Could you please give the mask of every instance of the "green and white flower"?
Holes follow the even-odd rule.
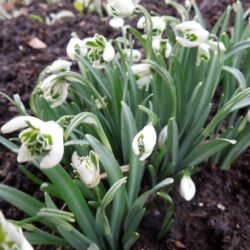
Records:
[[[179,34],[176,38],[177,42],[181,44],[184,47],[196,47],[200,45],[202,43],[207,41],[209,37],[209,32],[203,28],[200,24],[195,21],[187,21],[180,24],[179,24],[175,27],[176,31],[180,33],[180,37]]]
[[[164,126],[160,133],[158,137],[158,147],[160,148],[164,145],[166,144],[168,133],[168,126],[166,126],[168,125]]]
[[[56,122],[52,121],[45,122],[37,118],[30,116],[20,116],[15,118],[14,118],[8,122],[1,128],[1,132],[5,134],[14,132],[14,131],[25,128],[19,135],[22,144],[19,150],[17,160],[20,163],[31,161],[41,157],[40,167],[45,169],[47,168],[51,168],[59,164],[62,159],[64,152],[63,130]]]
[[[46,72],[49,73],[54,73],[52,74],[59,73],[65,71],[69,71],[72,64],[71,62],[65,60],[59,59],[55,61],[54,61],[51,65],[47,67]]]
[[[31,245],[24,236],[22,230],[22,229],[7,221],[4,216],[1,210],[0,213],[0,249],[3,250],[33,250],[33,248]]]
[[[150,66],[151,65],[147,64],[141,63],[143,64],[134,64],[131,68],[132,71],[136,79],[136,82],[139,89],[141,89],[145,87],[147,88],[150,83],[151,79],[152,79],[152,75],[151,71]]]
[[[110,28],[111,27],[115,29],[119,29],[118,30],[122,28],[124,25],[124,19],[117,17],[115,17],[113,18],[109,21]]]
[[[112,15],[117,16],[123,18],[125,18],[133,15],[136,8],[136,4],[140,1],[136,0],[137,1],[131,0],[125,0],[127,1],[121,0],[108,0],[108,5],[111,10]]]
[[[94,188],[99,184],[100,180],[100,176],[99,159],[98,155],[93,151],[90,151],[89,155],[85,157],[81,157],[76,153],[78,152],[74,152],[72,156],[72,164],[73,166],[76,170],[81,180],[86,186],[90,188]]]
[[[209,61],[211,56],[210,55],[210,49],[211,49],[209,45],[206,43],[201,43],[198,47],[197,61],[197,65],[200,65],[201,61]]]
[[[224,43],[219,41],[209,40],[207,43],[214,52],[220,51],[221,52],[225,52],[226,50]]]
[[[96,34],[93,38],[87,38],[83,40],[84,46],[89,49],[87,56],[91,63],[94,68],[102,69],[106,64],[114,59],[115,55],[115,51],[111,43],[106,40],[106,38],[101,35]]]
[[[126,58],[128,59],[132,58],[132,61],[135,62],[139,62],[141,60],[142,56],[141,52],[139,50],[133,49],[134,50],[128,49],[123,49],[123,52]]]
[[[172,47],[168,40],[166,39],[157,38],[153,40],[152,45],[153,50],[157,53],[161,53],[164,54],[165,58],[169,58],[172,52]]]
[[[86,57],[88,50],[84,45],[83,40],[82,42],[79,38],[73,37],[75,38],[71,38],[67,46],[66,51],[68,56],[71,60],[75,60],[77,59],[76,56],[78,55],[82,57]]]
[[[53,108],[57,107],[63,104],[66,100],[68,96],[68,87],[69,85],[66,79],[58,79],[58,76],[54,74],[55,75],[51,75],[44,79],[38,86],[42,92],[43,96],[48,102],[51,106]]]
[[[157,37],[161,36],[164,31],[166,28],[166,22],[161,17],[157,16],[153,16],[151,17],[152,23],[152,35],[153,37]],[[146,29],[146,20],[144,16],[138,20],[137,27],[139,29]]]
[[[194,196],[196,192],[196,188],[194,183],[191,178],[189,174],[185,174],[182,178],[180,182],[180,187],[179,191],[181,196],[187,201],[190,201]]]
[[[155,146],[157,138],[156,132],[152,124],[147,124],[134,138],[132,144],[132,148],[134,153],[139,156],[139,160],[142,161],[143,161],[151,155]]]

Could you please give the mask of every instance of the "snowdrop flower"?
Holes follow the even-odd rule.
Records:
[[[124,25],[124,21],[123,19],[118,17],[116,17],[112,18],[109,22],[109,24],[112,28],[117,29],[121,29]]]
[[[165,58],[169,58],[172,52],[172,47],[168,40],[166,39],[157,38],[153,40],[152,45],[153,50],[157,53],[163,53],[165,57]]]
[[[150,65],[146,64],[136,64],[132,66],[131,69],[136,79],[136,82],[139,89],[142,89],[144,87],[148,87],[148,86],[150,82],[152,77],[150,67]]]
[[[153,150],[156,143],[157,137],[156,132],[152,124],[147,124],[134,138],[132,144],[132,148],[134,153],[140,157],[139,160],[142,161],[143,161],[150,156]]]
[[[73,153],[72,158],[72,164],[73,166],[76,170],[81,180],[87,187],[92,188],[96,187],[99,184],[100,180],[100,176],[99,159],[98,155],[93,151],[90,151],[89,156],[83,157],[79,157],[79,155],[75,152]]]
[[[43,94],[43,96],[46,100],[51,106],[53,108],[57,107],[63,104],[66,100],[68,96],[68,82],[64,79],[58,79],[57,75],[50,75],[41,82],[38,87],[39,87]]]
[[[209,40],[207,43],[213,51],[217,51],[220,50],[221,52],[225,52],[226,50],[224,43],[219,41]]]
[[[153,16],[152,18],[151,16],[152,24],[152,35],[153,37],[157,37],[161,36],[161,35],[166,28],[166,23],[161,17],[157,16]],[[146,20],[144,16],[138,20],[137,27],[139,29],[145,29],[146,27]]]
[[[2,212],[1,210],[0,212],[0,237],[1,235],[0,242],[0,249],[7,250],[12,250],[16,249],[21,250],[33,250],[33,248],[31,245],[24,236],[21,228],[20,228],[16,226],[10,222],[6,221]]]
[[[78,38],[71,38],[67,46],[66,50],[68,57],[72,60],[76,60],[76,55],[78,55],[84,57],[87,55],[88,50],[84,45],[83,41],[82,41]]]
[[[160,133],[158,137],[158,147],[161,148],[164,144],[165,146],[166,140],[167,142],[168,130],[168,126],[166,126],[168,125],[164,126]]]
[[[65,60],[59,59],[55,61],[49,66],[48,65],[46,72],[49,73],[58,73],[64,71],[69,71],[72,64],[71,62]]]
[[[128,59],[132,58],[132,61],[135,62],[139,62],[141,60],[142,56],[141,52],[138,50],[124,49],[123,52],[126,58]]]
[[[185,3],[185,7],[189,9],[190,8],[192,7],[192,4],[190,0],[185,0],[184,5]]]
[[[93,38],[87,38],[83,40],[84,46],[88,48],[89,50],[88,54],[88,58],[92,64],[93,67],[96,68],[100,69],[104,67],[107,63],[113,60],[115,56],[115,51],[113,47],[110,42],[107,41],[106,38],[100,35],[96,34]]]
[[[186,201],[190,201],[194,196],[196,191],[196,189],[195,185],[190,176],[191,175],[184,175],[181,180],[180,183],[180,188],[179,190],[180,194]]]
[[[209,61],[210,59],[210,46],[206,43],[201,43],[198,47],[197,61],[197,65],[200,65],[201,61]]]
[[[136,4],[140,1],[129,0],[123,1],[125,0],[108,0],[108,5],[111,10],[112,15],[117,16],[122,18],[126,18],[127,17],[132,16],[136,8]]]
[[[200,24],[195,21],[186,21],[176,26],[176,30],[180,32],[183,35],[181,36],[177,36],[176,39],[183,47],[196,47],[200,45],[202,43],[207,41],[209,36],[209,32],[203,28]]]
[[[51,168],[59,164],[62,159],[64,153],[63,130],[56,122],[52,121],[45,122],[37,118],[30,116],[21,116],[14,118],[8,122],[1,128],[1,132],[5,134],[14,132],[14,131],[25,128],[19,135],[22,144],[19,150],[17,161],[20,163],[36,160],[38,157],[42,157],[40,164],[40,167],[45,169],[47,168]]]

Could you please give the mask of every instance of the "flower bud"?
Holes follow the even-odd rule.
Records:
[[[172,52],[172,47],[168,40],[166,39],[157,38],[153,40],[152,45],[153,50],[157,53],[163,53],[165,57],[165,58],[169,58]]]
[[[139,160],[142,161],[143,161],[150,156],[153,150],[156,143],[157,136],[154,128],[151,123],[150,125],[146,125],[134,138],[132,144],[132,148],[134,153],[140,157]]]
[[[115,16],[122,17],[120,18],[125,18],[133,15],[134,12],[136,8],[135,2],[132,0],[125,0],[127,1],[121,0],[108,0],[108,5],[111,10],[111,13]]]
[[[148,86],[150,82],[152,77],[150,67],[150,65],[146,64],[136,64],[132,66],[131,69],[136,79],[136,82],[139,89],[142,89],[144,87],[148,87]]]
[[[68,57],[72,60],[76,60],[76,55],[78,55],[84,57],[87,55],[88,50],[84,45],[83,41],[82,41],[78,38],[71,38],[71,39],[68,44],[66,50]]]
[[[109,22],[109,25],[114,29],[118,29],[118,30],[122,28],[124,25],[124,21],[123,19],[118,17],[116,17],[112,18]]]
[[[168,126],[166,125],[161,131],[158,137],[158,147],[160,148],[164,145],[166,144],[168,132]]]
[[[191,175],[184,175],[181,180],[180,183],[180,188],[179,190],[180,194],[186,201],[190,201],[194,196],[196,191],[196,189],[195,185],[190,176]]]
[[[175,26],[176,30],[180,32],[182,36],[177,36],[176,39],[183,47],[196,47],[200,45],[202,43],[207,41],[209,37],[209,32],[203,28],[200,24],[195,21],[187,21]]]
[[[89,156],[83,157],[79,157],[79,155],[75,152],[73,153],[72,158],[72,164],[73,166],[76,170],[81,180],[87,187],[92,188],[96,187],[99,184],[100,180],[100,176],[99,159],[98,155],[93,151],[90,151]]]
[[[200,65],[201,61],[209,61],[210,59],[210,47],[209,45],[205,43],[201,43],[198,47],[197,61],[197,65]]]

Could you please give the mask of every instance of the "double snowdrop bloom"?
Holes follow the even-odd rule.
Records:
[[[79,157],[79,156],[76,151],[73,153],[72,158],[72,164],[73,166],[76,170],[81,180],[87,187],[92,188],[96,187],[99,184],[100,180],[100,176],[99,159],[98,155],[93,151],[90,151],[89,155],[85,157]]]
[[[133,74],[134,74],[138,88],[141,89],[145,87],[147,88],[151,80],[152,76],[149,64],[145,64],[141,63],[143,64],[134,64],[131,68]]]
[[[187,201],[190,201],[194,196],[196,192],[196,188],[194,183],[191,178],[190,175],[184,175],[181,180],[180,183],[180,187],[179,191],[181,196]]]
[[[19,135],[22,144],[19,150],[17,161],[21,163],[32,161],[40,157],[41,157],[40,167],[45,169],[47,168],[51,168],[59,164],[62,159],[64,152],[63,130],[56,122],[52,121],[45,122],[37,118],[30,116],[21,116],[14,118],[8,122],[1,128],[1,132],[5,134],[14,132],[14,131],[25,128]]]
[[[164,145],[166,144],[168,133],[168,126],[166,125],[161,131],[158,137],[158,147],[160,148]]]
[[[179,43],[184,47],[196,47],[200,45],[202,43],[207,41],[209,37],[209,32],[203,28],[200,24],[195,21],[187,21],[180,24],[175,27],[176,31],[180,33],[182,35],[176,37],[177,42]]]
[[[107,63],[113,60],[115,56],[115,51],[111,43],[106,40],[106,38],[101,35],[96,34],[93,38],[87,38],[83,40],[84,44],[85,47],[89,49],[88,55],[88,58],[92,64],[93,67],[96,68],[100,69],[104,67]]]
[[[43,96],[46,100],[51,106],[53,108],[57,107],[63,104],[66,100],[68,96],[68,89],[69,85],[66,79],[58,79],[58,76],[54,74],[53,74],[44,79],[38,86],[39,88],[42,92]]]
[[[165,57],[165,58],[169,58],[172,52],[172,47],[168,40],[166,39],[157,38],[153,40],[152,45],[153,50],[157,53],[163,53]]]
[[[51,64],[51,65],[47,67],[46,72],[47,73],[59,73],[65,71],[69,71],[72,64],[71,62],[65,60],[59,59],[55,61]]]
[[[88,50],[84,45],[83,41],[82,41],[78,38],[71,38],[67,46],[66,50],[68,57],[72,60],[76,60],[78,55],[82,57],[86,57]]]
[[[108,0],[108,7],[111,11],[112,15],[117,16],[123,18],[125,18],[133,15],[136,8],[136,4],[140,1],[138,0],[125,0],[127,1],[121,0]]]
[[[156,132],[152,124],[147,124],[134,138],[132,144],[132,148],[134,153],[139,156],[139,160],[142,161],[143,161],[150,156],[153,150],[156,143],[157,137]]]
[[[166,23],[161,17],[157,16],[153,16],[151,17],[152,23],[152,35],[153,37],[157,37],[161,36],[163,32],[166,28]],[[146,20],[144,16],[140,18],[137,24],[137,28],[140,29],[146,29]]]
[[[138,50],[124,49],[123,52],[126,58],[129,59],[131,58],[133,62],[139,62],[141,60],[142,56],[141,52]]]
[[[124,25],[124,21],[123,19],[118,17],[116,17],[112,18],[109,22],[110,27],[111,27],[115,29],[119,29],[118,30],[122,28]]]
[[[33,250],[33,248],[24,236],[21,228],[20,228],[16,226],[10,222],[6,221],[1,211],[0,212],[0,249],[7,250]]]

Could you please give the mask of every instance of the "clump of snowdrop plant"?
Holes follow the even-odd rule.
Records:
[[[111,39],[98,34],[91,37],[72,37],[66,48],[67,60],[60,58],[44,69],[30,98],[30,105],[32,116],[28,115],[19,97],[15,95],[13,100],[7,97],[17,108],[20,115],[5,124],[1,129],[2,133],[11,133],[22,128],[18,138],[6,139],[0,136],[0,142],[17,154],[19,163],[28,162],[41,171],[42,179],[34,175],[31,168],[20,167],[24,174],[38,185],[44,193],[44,200],[39,200],[24,193],[1,184],[0,189],[0,197],[26,213],[28,218],[17,224],[25,230],[25,235],[32,244],[68,245],[75,249],[96,249],[103,250],[130,249],[139,237],[138,228],[145,212],[145,204],[148,198],[155,194],[168,203],[169,207],[158,236],[163,236],[170,228],[172,221],[173,203],[167,193],[171,184],[180,182],[180,194],[187,202],[195,197],[195,185],[190,176],[205,162],[216,164],[224,170],[229,169],[234,160],[249,146],[250,127],[249,118],[250,92],[250,76],[249,72],[250,52],[248,12],[244,12],[240,2],[236,3],[237,10],[234,27],[234,32],[230,32],[229,25],[233,8],[229,5],[211,30],[206,28],[202,17],[194,1],[187,1],[188,9],[172,0],[166,0],[167,6],[175,9],[181,18],[151,14],[136,1],[108,0],[109,7],[114,19],[109,23],[112,27],[121,31],[119,36]],[[141,192],[142,178],[147,170],[149,190]],[[135,17],[139,20],[137,26],[124,25],[125,19]],[[39,229],[32,222],[43,223],[43,229]],[[210,112],[216,101],[216,111]],[[195,17],[191,16],[192,9],[195,13]]]

